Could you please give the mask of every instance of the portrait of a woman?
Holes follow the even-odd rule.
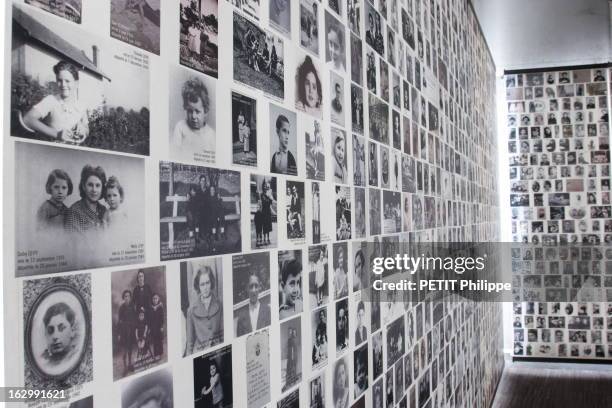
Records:
[[[89,132],[86,111],[79,105],[79,71],[72,63],[65,61],[60,61],[53,68],[57,93],[48,95],[26,112],[23,118],[23,122],[30,130],[43,135],[55,141],[73,144],[81,144],[87,137]]]
[[[334,408],[347,408],[349,400],[348,373],[347,367],[346,363],[344,359],[339,359],[336,363],[334,370],[333,383],[333,398]]]
[[[217,288],[216,280],[212,270],[209,266],[205,266],[198,270],[193,280],[193,287],[198,296],[197,300],[189,308],[187,312],[186,331],[186,346],[185,355],[189,355],[195,352],[206,349],[223,341],[223,309],[222,304],[214,294]]]
[[[317,70],[310,56],[306,56],[300,66],[298,67],[296,77],[296,108],[312,115],[319,117],[321,116],[322,94],[322,84]]]
[[[85,165],[82,170],[79,186],[79,191],[81,199],[73,204],[69,209],[66,216],[65,225],[65,230],[69,232],[85,233],[90,231],[101,230],[106,226],[107,220],[107,208],[99,202],[105,195],[107,177],[104,170],[101,166],[94,167],[90,165]]]

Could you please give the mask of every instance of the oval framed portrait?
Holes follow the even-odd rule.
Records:
[[[25,346],[27,358],[31,368],[42,378],[62,380],[69,376],[80,364],[85,354],[91,333],[91,324],[86,302],[80,293],[71,285],[64,283],[56,283],[43,290],[35,300],[27,317],[25,337]]]

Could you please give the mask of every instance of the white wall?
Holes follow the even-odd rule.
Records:
[[[611,58],[610,9],[608,0],[471,0],[478,16],[495,61],[498,72],[504,69],[516,69],[601,63],[609,62]]]

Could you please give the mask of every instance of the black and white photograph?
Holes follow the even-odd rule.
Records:
[[[297,117],[296,113],[283,108],[277,105],[270,103],[269,107],[270,141],[270,155],[271,159],[270,166],[270,172],[280,174],[291,175],[295,176],[298,175],[297,164],[298,159],[297,152]]]
[[[363,91],[361,87],[351,84],[351,119],[352,131],[360,135],[363,135],[364,129],[364,114],[363,95]]]
[[[277,224],[278,220],[277,205],[277,178],[272,176],[262,176],[252,174],[250,184],[250,203],[251,245],[252,249],[268,248],[272,248],[276,247],[278,240],[278,228]]]
[[[247,15],[255,20],[259,20],[260,10],[260,0],[225,0],[230,2],[237,8]]]
[[[350,399],[351,399],[349,389],[350,373],[349,369],[350,359],[347,354],[339,359],[334,363],[332,382],[332,388],[333,408],[348,408]]]
[[[358,36],[362,35],[361,34],[361,27],[362,5],[362,0],[347,0],[347,14],[348,26],[352,33]]]
[[[353,260],[352,271],[352,289],[354,293],[368,288],[369,284],[369,278],[368,274],[369,264],[366,258],[368,254],[368,246],[366,242],[358,242],[356,241],[352,243]],[[359,310],[356,314],[359,315]]]
[[[368,143],[368,159],[367,163],[368,167],[368,186],[378,186],[379,182],[378,181],[379,177],[378,160],[378,145],[370,140]]]
[[[368,94],[369,111],[369,124],[370,138],[377,141],[385,144],[389,144],[389,107],[387,103],[370,93]]]
[[[25,0],[25,3],[41,9],[63,18],[74,23],[81,24],[82,18],[82,0]]]
[[[342,18],[344,11],[343,6],[343,2],[338,0],[327,0],[327,2],[329,9]]]
[[[305,142],[306,162],[306,177],[312,180],[325,181],[325,144],[321,127],[321,122],[315,119],[306,118],[304,117],[300,124],[302,124]]]
[[[299,404],[300,400],[299,391],[300,391],[299,387],[282,397],[277,403],[277,408],[299,408],[300,406]]]
[[[15,241],[16,259],[16,276],[36,275],[109,266],[127,265],[145,262],[145,229],[143,212],[145,188],[144,159],[37,144],[18,142],[15,146],[15,172],[16,194],[15,218],[17,225]]]
[[[351,71],[351,80],[357,84],[357,85],[362,86],[363,78],[363,57],[362,40],[358,37],[354,35],[350,35],[350,49]],[[353,0],[349,0],[350,3]]]
[[[344,299],[337,301],[335,305],[336,336],[336,354],[338,355],[342,353],[348,349],[349,343],[350,334],[349,319],[349,315],[348,298],[344,298]]]
[[[376,51],[381,57],[385,58],[385,49],[384,40],[385,36],[383,31],[384,25],[382,22],[380,14],[369,1],[365,1],[365,13],[366,19],[365,26],[366,34],[365,32],[366,43]]]
[[[163,368],[135,379],[122,385],[121,396],[121,408],[149,407],[170,408],[174,408],[173,391],[173,383],[172,372],[170,368]]]
[[[347,243],[343,242],[344,243],[333,243],[333,279],[334,299],[339,299],[348,295],[348,256]]]
[[[281,348],[280,352],[281,364],[281,387],[284,392],[299,384],[302,379],[302,342],[301,317],[299,316],[292,319],[281,322],[280,329],[280,344]]]
[[[68,408],[93,408],[93,396],[89,396],[78,400],[76,401],[71,402]]]
[[[354,188],[354,198],[355,202],[354,211],[355,216],[354,221],[354,238],[365,238],[366,234],[367,223],[366,218],[366,194],[364,188]]]
[[[343,186],[335,185],[336,213],[336,241],[349,240],[352,238],[352,229],[351,206],[351,188],[347,186]]]
[[[318,375],[310,381],[309,388],[309,408],[324,408],[326,399],[325,386],[325,372],[323,371]]]
[[[249,86],[260,90],[280,100],[284,99],[284,44],[281,38],[270,32],[262,30],[259,26],[235,12],[233,18],[233,76],[235,80]]]
[[[330,86],[329,84],[330,93],[329,98],[331,102],[330,116],[331,122],[344,128],[346,118],[345,95],[344,81],[343,77],[332,71],[330,74]]]
[[[376,379],[383,374],[383,348],[382,331],[379,331],[371,336],[372,342],[372,351],[373,355],[372,360],[373,374],[372,378]]]
[[[322,116],[323,91],[321,77],[322,70],[320,68],[310,55],[303,53],[298,57],[298,63],[295,76],[295,93],[296,109],[314,116],[320,119]]]
[[[330,133],[332,143],[331,144],[332,150],[331,152],[334,174],[333,182],[347,184],[350,182],[347,166],[347,155],[348,155],[346,135],[345,131],[338,128],[332,127]]]
[[[387,234],[401,232],[402,227],[401,216],[401,194],[395,191],[383,190],[383,233]]]
[[[113,322],[112,330],[113,336],[113,379],[117,380],[162,364],[166,362],[168,354],[167,341],[167,304],[165,266],[113,272],[111,276],[111,298]]]
[[[346,34],[345,36],[346,30],[344,24],[342,23],[328,11],[325,11],[325,61],[330,69],[337,71],[338,73],[342,73],[346,72],[346,51],[347,47]]]
[[[214,407],[223,408],[231,408],[233,405],[233,388],[232,365],[232,346],[228,345],[207,354],[194,358],[193,362],[194,400],[194,408]]]
[[[288,251],[278,251],[279,301],[279,320],[284,320],[303,311],[302,264],[303,266],[302,255],[302,250],[292,250]]]
[[[246,353],[247,359],[246,364],[247,386],[247,408],[260,408],[269,403],[271,398],[270,383],[270,361],[269,330],[262,330],[248,336],[246,340]]]
[[[317,182],[311,182],[311,212],[312,224],[311,224],[313,244],[317,244],[322,241],[321,220],[321,184]]]
[[[257,101],[254,99],[236,92],[232,92],[232,163],[234,164],[257,167]]]
[[[160,248],[161,260],[171,260],[233,253],[241,251],[241,232],[240,228],[241,214],[241,189],[239,172],[198,166],[160,161]]]
[[[320,5],[319,0],[300,0],[300,45],[315,55],[319,57],[319,48],[320,44],[319,35],[320,30],[319,23],[319,10]]]
[[[88,273],[57,278],[48,278],[23,281],[23,292],[24,344],[25,351],[24,372],[24,386],[30,388],[67,389],[93,380],[91,293],[91,277]]]
[[[352,153],[353,171],[353,184],[356,186],[360,186],[365,187],[366,183],[366,174],[365,163],[366,151],[364,138],[358,136],[353,134],[352,138],[353,144]]]
[[[286,228],[287,238],[291,240],[304,240],[306,235],[305,226],[306,221],[305,217],[304,184],[303,182],[291,181],[286,181],[286,193],[285,197],[286,213]]]
[[[289,0],[269,0],[269,18],[270,26],[278,31],[286,37],[291,38],[291,6],[292,2]]]
[[[313,369],[322,367],[326,365],[328,360],[328,342],[327,319],[327,307],[321,307],[321,308],[313,310],[311,314],[311,339],[312,347],[311,360]]]
[[[149,56],[127,46],[105,38],[100,38],[84,32],[77,26],[35,9],[14,5],[12,19],[12,57],[10,135],[18,137],[149,156],[150,127],[149,94]]]
[[[201,259],[180,262],[181,319],[183,331],[183,347],[182,356],[184,357],[207,350],[223,342],[225,338],[224,333],[223,286],[223,271],[221,257]]]
[[[243,255],[236,255],[232,257],[233,304],[234,314],[233,323],[236,338],[270,326],[271,318],[270,303],[271,299],[270,284],[270,252],[260,252]]]
[[[327,303],[329,298],[329,284],[328,245],[314,245],[309,247],[308,254],[309,276],[309,299],[311,307],[319,306]]]
[[[160,55],[160,32],[161,0],[111,0],[111,36],[119,40],[143,49],[154,54]]]
[[[376,188],[368,188],[369,204],[369,223],[370,227],[369,232],[370,235],[377,235],[381,233],[381,199],[380,190]]]
[[[387,366],[394,364],[405,352],[405,324],[404,317],[401,316],[387,326],[386,340],[387,362]]]
[[[354,397],[357,398],[363,394],[368,388],[368,342],[359,348],[354,351],[353,367],[354,371],[353,381],[354,383]]]
[[[169,109],[170,155],[173,160],[184,162],[200,162],[208,164],[215,164],[216,157],[216,81],[210,78],[183,67],[175,66],[170,69]]]
[[[218,32],[219,28],[218,11],[218,0],[180,0],[180,39],[179,43],[180,47],[180,64],[198,71],[215,78],[218,78],[218,59],[219,55],[218,46]]]

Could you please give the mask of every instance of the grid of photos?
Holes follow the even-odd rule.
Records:
[[[610,273],[612,254],[612,208],[610,182],[609,82],[607,67],[564,71],[517,73],[505,75],[506,87],[510,190],[513,241],[520,244],[512,252],[512,273],[518,286],[514,298],[514,355],[525,357],[548,357],[578,359],[599,359],[612,358],[612,333],[604,322],[612,320],[612,282],[605,275]]]
[[[12,11],[11,122],[4,142],[14,150],[14,218],[8,230],[15,230],[14,279],[23,313],[20,362],[26,386],[71,389],[70,406],[170,407],[299,407],[308,401],[311,407],[437,407],[447,405],[488,406],[504,362],[498,346],[502,309],[496,304],[440,304],[396,297],[365,299],[372,259],[385,254],[400,242],[498,241],[494,66],[472,10],[460,1],[384,0],[269,0],[180,0],[173,6],[159,0],[112,0],[103,36],[83,19],[80,0],[17,2]],[[593,95],[595,108],[584,108],[583,121],[603,130],[600,82],[594,77],[584,85],[584,104]],[[583,156],[602,171],[607,154],[598,132],[596,154]],[[604,231],[606,205],[600,195],[591,216]],[[464,378],[464,387],[453,387],[451,378]],[[60,325],[67,335],[56,338]]]

